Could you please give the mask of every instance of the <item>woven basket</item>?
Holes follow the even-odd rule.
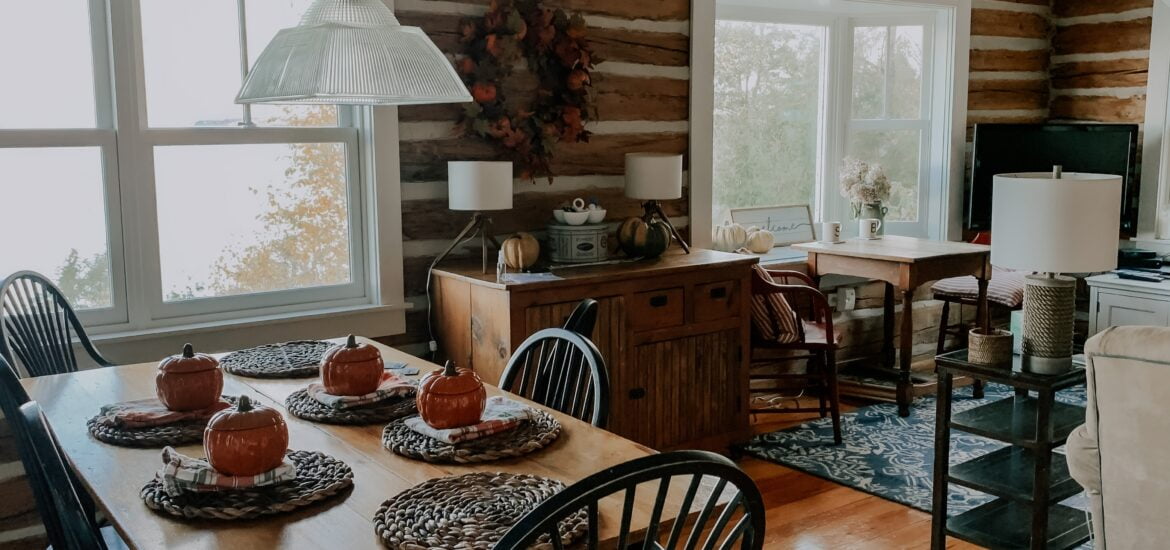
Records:
[[[991,365],[1011,367],[1013,355],[1013,336],[1011,332],[999,329],[994,329],[988,334],[978,327],[969,331],[969,339],[968,360],[972,363],[984,365]]]

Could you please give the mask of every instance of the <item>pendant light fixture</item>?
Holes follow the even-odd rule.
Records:
[[[467,89],[449,61],[433,42],[417,27],[402,26],[382,0],[316,0],[308,9],[297,26],[280,30],[260,55],[246,78],[235,103],[294,104],[395,105],[406,105],[472,102]]]

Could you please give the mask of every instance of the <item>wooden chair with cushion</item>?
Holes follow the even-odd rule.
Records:
[[[832,415],[835,444],[842,442],[836,359],[839,336],[833,328],[832,310],[827,299],[808,275],[794,271],[770,270],[755,265],[752,281],[751,393],[753,397],[751,413],[800,413],[816,412],[823,416]],[[777,393],[784,381],[807,383],[806,388],[818,392],[819,407],[757,407],[754,396]],[[759,373],[760,367],[794,360],[808,360],[808,369],[803,373]]]
[[[978,307],[978,284],[974,277],[967,276],[939,280],[932,286],[933,298],[943,302],[936,353],[941,354],[947,352],[946,343],[947,336],[955,336],[960,342],[964,342],[971,327],[960,318],[957,323],[951,324],[949,317],[951,305]],[[997,268],[993,268],[993,274],[988,284],[987,295],[989,306],[1004,308],[1008,310],[1022,309],[1025,280],[1028,273]]]
[[[500,388],[602,428],[607,425],[609,410],[609,379],[604,359],[595,345],[587,338],[575,332],[559,328],[549,328],[537,332],[524,341],[513,354],[502,374],[499,384]]]
[[[21,271],[8,276],[0,286],[0,354],[27,376],[39,376],[77,371],[78,364],[73,345],[74,337],[78,340],[94,362],[101,366],[114,366],[111,362],[104,358],[93,345],[67,299],[54,284],[42,275],[29,271]]]
[[[635,459],[599,472],[581,480],[545,501],[523,517],[497,543],[496,548],[526,548],[536,545],[540,536],[552,534],[545,547],[561,549],[566,547],[558,535],[558,524],[582,509],[586,510],[588,529],[582,546],[591,550],[599,548],[599,510],[604,506],[606,511],[617,512],[616,504],[600,503],[603,499],[620,494],[624,496],[621,512],[617,548],[666,550],[704,548],[759,550],[763,547],[765,524],[763,499],[752,479],[727,458],[705,451],[677,451]],[[654,503],[646,525],[634,524],[637,491],[653,492]],[[704,475],[714,479],[713,487],[699,495]],[[720,495],[728,498],[725,505],[719,502]],[[675,479],[686,482],[671,487]],[[668,514],[673,520],[661,521]]]

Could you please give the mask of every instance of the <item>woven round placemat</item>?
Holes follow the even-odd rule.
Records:
[[[155,447],[176,446],[197,443],[201,442],[209,419],[188,421],[167,425],[142,428],[122,428],[98,424],[99,414],[87,420],[87,426],[90,433],[95,439],[109,444],[128,447]],[[224,400],[234,404],[237,398],[232,396],[222,396]]]
[[[390,399],[375,406],[346,409],[336,409],[325,406],[308,395],[306,389],[300,389],[287,397],[284,404],[289,413],[297,417],[316,422],[331,424],[364,425],[373,424],[382,424],[417,413],[416,400],[414,395]]]
[[[478,439],[452,445],[415,432],[405,425],[404,419],[398,419],[388,424],[383,431],[382,442],[385,448],[401,455],[435,463],[470,463],[485,462],[525,455],[547,446],[557,438],[561,431],[561,426],[556,419],[544,411],[536,410],[535,417],[510,430]]]
[[[219,361],[224,371],[236,375],[257,378],[301,378],[317,376],[321,359],[324,354],[333,344],[321,341],[295,341],[283,343],[265,345],[238,351],[228,354]]]
[[[555,480],[523,474],[477,472],[463,475],[428,480],[384,502],[374,516],[375,531],[385,546],[394,550],[419,550],[436,548],[491,549],[516,522],[542,502],[563,489],[565,484]],[[589,523],[584,509],[558,524],[562,544],[567,546],[586,532]],[[545,534],[538,543],[547,545],[550,541]]]
[[[297,468],[297,477],[293,481],[265,487],[201,493],[189,492],[173,497],[166,493],[158,479],[153,479],[144,486],[139,494],[146,505],[157,512],[179,517],[225,520],[249,519],[261,516],[285,513],[307,506],[335,495],[353,485],[353,473],[348,465],[323,453],[308,451],[291,451],[287,454]]]

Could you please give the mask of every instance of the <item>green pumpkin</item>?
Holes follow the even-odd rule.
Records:
[[[619,227],[617,236],[620,248],[629,256],[634,257],[654,258],[659,256],[667,250],[671,241],[671,235],[669,227],[661,221],[656,219],[649,222],[637,217],[632,217],[624,221]]]

